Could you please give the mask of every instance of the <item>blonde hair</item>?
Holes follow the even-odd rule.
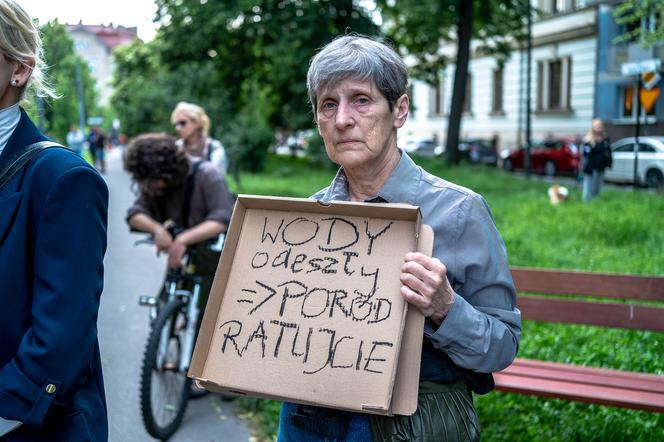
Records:
[[[0,50],[6,59],[18,62],[32,71],[28,81],[21,91],[21,98],[25,97],[25,93],[28,88],[33,89],[38,96],[56,98],[58,97],[46,80],[45,73],[45,66],[43,55],[42,43],[38,28],[22,7],[12,0],[0,0]],[[30,65],[34,62],[34,66]]]
[[[175,123],[178,114],[184,114],[193,121],[199,124],[202,130],[203,137],[207,137],[209,132],[210,120],[204,109],[202,107],[192,103],[184,102],[179,102],[176,106],[171,115],[171,122]]]
[[[605,131],[603,127],[603,123],[601,119],[596,118],[591,121],[591,127],[584,137],[583,141],[589,144],[593,147],[595,147],[596,142],[595,133],[593,128],[596,123],[598,122],[602,124],[602,131],[600,135],[601,135],[602,139],[605,138]]]

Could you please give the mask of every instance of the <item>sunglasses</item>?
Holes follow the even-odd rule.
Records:
[[[187,125],[188,123],[188,121],[186,120],[180,120],[175,122],[175,127],[178,127],[182,126],[183,127]]]

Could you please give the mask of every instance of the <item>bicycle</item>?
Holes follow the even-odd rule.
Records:
[[[177,269],[169,269],[158,297],[139,296],[139,305],[149,307],[151,327],[144,353],[141,370],[140,385],[140,403],[144,426],[150,435],[161,440],[167,440],[177,431],[183,419],[190,397],[200,397],[208,392],[192,390],[192,381],[187,375],[193,352],[200,317],[199,302],[204,276],[196,273],[196,251],[200,247],[187,249],[184,266]],[[223,233],[217,243],[210,247],[214,252],[220,252],[223,245]],[[142,240],[135,243],[153,243],[153,240]],[[171,230],[173,238],[178,233]]]

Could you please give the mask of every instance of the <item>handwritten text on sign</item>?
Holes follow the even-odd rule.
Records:
[[[256,233],[250,235],[252,244],[243,243],[244,253],[236,254],[233,273],[241,272],[241,281],[226,295],[236,305],[232,317],[222,316],[219,327],[221,338],[218,342],[222,354],[243,358],[250,354],[261,359],[299,361],[303,373],[309,375],[332,369],[354,370],[369,373],[383,373],[394,361],[398,325],[403,309],[398,280],[403,253],[389,246],[392,237],[400,231],[412,232],[412,224],[384,219],[301,214],[257,217],[243,227]],[[391,268],[384,264],[391,260]]]

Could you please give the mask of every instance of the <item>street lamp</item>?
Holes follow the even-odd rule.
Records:
[[[532,60],[532,9],[530,0],[526,0],[527,8],[527,55],[526,90],[526,110],[525,133],[525,170],[526,176],[529,180],[531,173],[531,82]]]

